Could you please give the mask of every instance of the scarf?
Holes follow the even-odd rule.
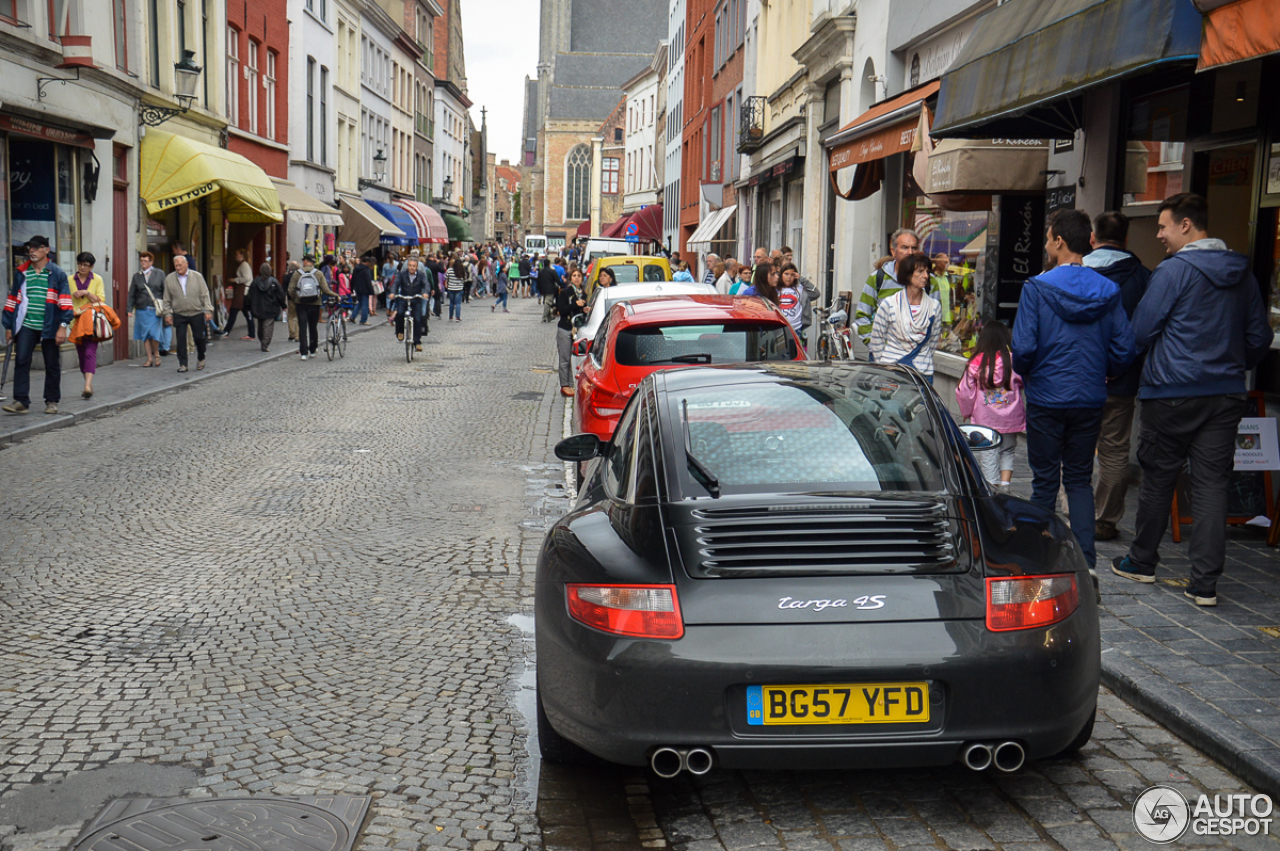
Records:
[[[895,332],[901,339],[914,345],[923,341],[929,329],[930,320],[940,312],[939,303],[925,292],[922,297],[918,310],[913,317],[910,303],[907,296],[908,290],[904,288],[889,298],[897,300],[895,315]]]

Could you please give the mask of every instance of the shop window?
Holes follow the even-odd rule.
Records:
[[[1127,138],[1123,154],[1123,211],[1130,219],[1129,245],[1149,268],[1163,260],[1164,250],[1156,240],[1158,205],[1167,198],[1192,188],[1185,183],[1187,159],[1184,143],[1188,136],[1190,86],[1179,86],[1133,98],[1129,105],[1127,119]]]

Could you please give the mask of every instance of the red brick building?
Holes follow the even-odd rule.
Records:
[[[289,27],[285,0],[255,0],[253,4],[227,3],[226,64],[228,128],[225,147],[259,166],[273,179],[287,182],[289,169],[288,126],[288,69]],[[287,225],[233,224],[229,228],[225,275],[233,276],[236,264],[234,252],[239,247],[251,248],[249,260],[255,271],[269,256],[278,276],[283,274]]]

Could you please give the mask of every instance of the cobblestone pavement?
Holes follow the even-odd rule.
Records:
[[[433,322],[423,358],[409,366],[389,330],[357,335],[342,361],[283,359],[0,450],[0,554],[0,809],[0,842],[16,851],[63,848],[101,804],[35,832],[24,829],[23,792],[124,762],[195,768],[199,779],[183,794],[376,794],[360,848],[521,848],[539,845],[522,716],[511,697],[525,665],[522,633],[507,617],[531,609],[530,570],[544,524],[528,524],[531,486],[556,491],[542,471],[563,422],[553,372],[554,342],[532,302],[519,302],[511,315],[491,315],[485,302],[467,306],[463,325]],[[143,791],[118,784],[112,796]]]
[[[281,359],[0,450],[0,695],[0,846],[9,851],[64,849],[110,796],[374,795],[358,848],[572,849],[717,851],[744,848],[828,849],[1075,849],[1147,847],[1129,820],[1134,794],[1165,781],[1185,792],[1245,792],[1245,784],[1113,696],[1105,694],[1095,740],[1080,757],[1037,764],[1013,776],[959,770],[868,772],[716,772],[697,780],[660,781],[638,768],[540,766],[531,757],[531,572],[543,532],[567,506],[563,467],[549,453],[563,428],[564,410],[555,388],[553,341],[534,301],[516,300],[508,317],[469,305],[464,324],[433,323],[423,359],[411,365],[385,329],[354,337],[343,362]],[[1238,848],[1269,847],[1264,840],[1185,837],[1180,844]]]

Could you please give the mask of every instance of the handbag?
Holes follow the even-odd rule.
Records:
[[[373,291],[375,296],[379,296],[384,294],[385,289],[381,281],[375,280],[373,283]]]
[[[146,282],[146,276],[144,276],[144,284],[143,288],[153,303],[153,307],[158,318],[163,313],[165,305],[164,298],[157,299]]]

